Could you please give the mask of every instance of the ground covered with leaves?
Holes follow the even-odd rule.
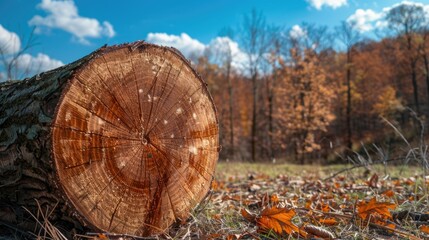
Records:
[[[425,176],[421,168],[404,166],[387,167],[373,166],[358,168],[352,167],[346,172],[347,166],[301,166],[277,164],[220,163],[209,194],[188,220],[177,224],[161,237],[176,239],[342,239],[429,239],[429,176]]]

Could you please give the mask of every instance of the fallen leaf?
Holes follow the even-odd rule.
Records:
[[[370,216],[374,217],[378,217],[384,219],[392,219],[392,216],[389,210],[389,209],[393,209],[392,210],[396,208],[396,204],[384,202],[377,202],[375,197],[368,202],[364,201],[359,202],[357,206],[358,207],[357,211],[360,218],[367,221]]]
[[[219,221],[221,220],[221,214],[216,214],[212,216],[212,219]]]
[[[304,230],[308,233],[320,238],[327,239],[335,239],[335,235],[329,231],[321,227],[316,226],[312,225],[305,225],[304,228]]]
[[[214,233],[216,234],[211,234],[207,236],[206,235],[206,239],[219,239],[223,237],[223,235],[222,234],[218,234]]]
[[[427,225],[423,225],[421,226],[420,226],[419,230],[424,233],[429,234],[429,226]]]
[[[257,219],[257,225],[263,230],[268,231],[272,230],[281,236],[283,233],[289,234],[296,233],[300,233],[299,229],[296,225],[291,222],[291,219],[296,215],[295,210],[291,209],[273,207],[271,208],[267,208],[262,211],[261,215]]]
[[[104,240],[108,240],[109,238],[104,234],[98,234],[97,237],[97,239]]]
[[[391,190],[387,190],[381,194],[391,198],[392,197],[396,194]]]
[[[372,188],[378,188],[378,180],[379,178],[377,174],[375,172],[367,182],[367,185]]]
[[[305,208],[307,209],[311,209],[312,201],[308,200],[307,200],[305,204]]]
[[[337,225],[338,223],[336,219],[334,218],[323,218],[318,220],[321,224],[330,226]]]
[[[278,194],[272,194],[270,198],[270,200],[271,204],[276,205],[279,203],[279,199],[277,195]]]
[[[256,215],[253,214],[249,212],[245,209],[243,209],[245,208],[241,209],[241,213],[244,218],[248,221],[251,222],[255,222],[256,220]]]
[[[319,203],[316,208],[316,209],[321,210],[323,212],[330,212],[330,210],[331,210],[329,205],[325,203],[321,203],[323,202]]]

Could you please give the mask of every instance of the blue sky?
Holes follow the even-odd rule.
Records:
[[[383,9],[402,2],[397,0],[249,0],[235,1],[227,0],[185,1],[169,0],[165,1],[157,0],[146,1],[80,0],[61,2],[50,0],[0,0],[0,47],[6,44],[10,48],[7,52],[12,53],[12,48],[20,46],[11,46],[10,39],[21,41],[21,48],[32,29],[36,29],[35,37],[38,44],[29,51],[27,60],[41,61],[48,66],[42,69],[71,62],[87,54],[105,44],[114,44],[144,39],[150,40],[157,43],[174,45],[186,53],[194,48],[201,49],[208,45],[215,39],[222,28],[227,27],[236,28],[242,20],[244,15],[250,12],[253,8],[263,12],[268,23],[293,28],[304,22],[315,23],[332,27],[347,19],[354,19],[362,25],[361,31],[368,31],[374,28],[382,15]],[[429,6],[429,0],[414,1],[425,6]]]

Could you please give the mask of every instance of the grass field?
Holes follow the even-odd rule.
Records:
[[[191,213],[190,217],[176,223],[162,234],[154,237],[145,238],[130,236],[110,235],[106,233],[89,235],[78,235],[77,239],[225,239],[231,240],[238,239],[413,239],[429,239],[429,176],[424,176],[422,168],[417,166],[351,165],[331,165],[327,166],[260,163],[244,163],[220,162],[217,166],[211,189],[207,196]],[[48,239],[66,239],[56,235],[57,229],[49,225]]]
[[[215,178],[212,185],[212,190],[207,197],[193,212],[191,217],[186,221],[176,225],[161,237],[176,239],[308,239],[428,239],[429,211],[428,190],[429,178],[422,175],[422,169],[418,167],[372,165],[367,167],[357,167],[342,165],[325,166],[311,165],[232,163],[220,162],[217,167]]]

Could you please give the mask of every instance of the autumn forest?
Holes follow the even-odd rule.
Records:
[[[246,59],[241,67],[232,66],[233,51],[228,45],[219,52],[207,51],[205,55],[194,60],[197,70],[207,82],[217,108],[220,125],[221,160],[279,161],[284,160],[297,163],[328,162],[341,162],[347,155],[381,148],[388,156],[404,136],[410,141],[418,141],[428,123],[429,105],[429,30],[423,8],[419,6],[403,4],[391,9],[384,18],[385,28],[365,34],[360,33],[352,21],[345,21],[333,29],[309,23],[303,23],[301,34],[288,34],[290,30],[266,22],[263,13],[255,10],[245,16],[240,26],[235,29],[223,29],[221,33],[240,42]]]

